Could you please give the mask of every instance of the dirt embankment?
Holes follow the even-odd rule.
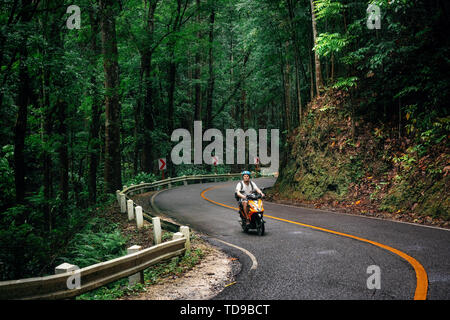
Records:
[[[373,122],[356,117],[354,119],[345,112],[348,98],[344,92],[332,91],[316,99],[308,107],[308,112],[302,125],[288,137],[289,145],[288,153],[281,164],[280,176],[275,186],[266,192],[268,200],[281,203],[338,211],[348,213],[449,228],[450,224],[450,156],[449,135],[438,134],[439,139],[430,137],[424,133],[408,132],[412,119],[404,119],[404,130],[399,135],[398,126]],[[437,119],[436,126],[444,126],[445,119]]]
[[[236,270],[240,269],[239,262],[234,258],[230,257],[216,247],[203,240],[201,236],[194,231],[195,235],[191,242],[191,251],[201,250],[202,254],[197,264],[190,269],[182,272],[170,273],[163,277],[156,280],[156,283],[145,283],[143,289],[139,292],[135,294],[118,298],[122,300],[203,300],[212,298],[223,290],[228,285],[233,283]],[[119,223],[122,234],[128,238],[127,246],[136,245],[141,245],[144,249],[153,245],[153,232],[151,223],[144,220],[144,228],[137,231],[135,221],[128,221],[127,215],[118,213],[119,208],[116,206],[105,212],[106,217],[113,223]],[[150,202],[151,196],[156,192],[148,192],[148,193],[132,196],[136,203],[142,206],[145,211],[153,214]],[[171,232],[163,229],[163,237],[171,238]]]

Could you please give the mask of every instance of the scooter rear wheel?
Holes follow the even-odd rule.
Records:
[[[244,232],[248,232],[248,227],[246,223],[246,220],[243,215],[242,211],[240,211],[241,225],[242,229]]]
[[[259,236],[263,236],[265,232],[265,228],[264,223],[263,221],[259,221],[258,225],[257,226],[257,232]]]
[[[247,233],[249,229],[249,225],[247,225],[246,220],[247,219],[242,218],[241,221],[241,225],[244,232]]]

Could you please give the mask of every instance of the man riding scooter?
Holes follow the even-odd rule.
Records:
[[[255,191],[261,195],[262,198],[264,195],[260,189],[256,185],[254,182],[250,181],[251,173],[248,171],[244,171],[241,173],[243,180],[238,183],[235,191],[237,199],[243,206],[243,210],[246,220],[246,224],[249,226],[250,222],[248,214],[249,212],[247,196],[251,194]]]

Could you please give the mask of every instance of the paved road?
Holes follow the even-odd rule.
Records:
[[[286,206],[265,202],[265,214],[274,218],[266,218],[266,235],[244,234],[239,224],[237,211],[211,203],[200,197],[205,189],[215,187],[203,193],[206,198],[230,206],[237,207],[233,195],[237,181],[230,182],[195,184],[176,188],[160,193],[155,200],[156,205],[175,220],[207,235],[210,242],[220,247],[229,254],[238,258],[242,265],[235,284],[224,289],[216,298],[231,300],[252,299],[384,299],[414,299],[418,283],[424,280],[423,274],[418,281],[412,264],[399,255],[403,253],[416,260],[425,270],[427,299],[450,299],[450,231],[434,228],[310,209]],[[381,289],[367,289],[367,281],[370,276],[366,269],[374,264],[381,269]],[[330,233],[328,229],[388,246],[400,252],[393,252],[347,236]],[[261,187],[268,187],[274,184],[274,178],[261,178],[254,181]],[[318,230],[294,222],[324,228]],[[224,241],[234,246],[220,242]]]

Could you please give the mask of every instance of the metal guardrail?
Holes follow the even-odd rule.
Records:
[[[168,185],[170,190],[173,184],[183,182],[184,185],[187,185],[189,181],[196,181],[211,180],[215,182],[218,180],[226,179],[241,178],[241,173],[228,173],[224,174],[213,174],[199,175],[185,176],[170,178],[149,183],[141,183],[136,185],[124,186],[122,190],[116,190],[117,200],[123,213],[127,213],[127,200],[133,200],[129,197],[136,193],[142,193],[142,191],[151,189],[160,188]],[[161,219],[161,223],[165,229],[172,231],[177,230],[180,226],[173,222],[159,215]],[[152,217],[158,216],[141,208],[140,209],[140,213],[142,210],[142,218],[152,223]],[[274,176],[274,174],[263,174],[260,176]]]
[[[122,212],[124,213],[128,210],[126,207],[126,200],[132,200],[130,196],[137,193],[141,193],[145,190],[160,188],[165,186],[169,186],[169,190],[174,185],[181,182],[185,185],[187,185],[189,181],[196,181],[211,180],[215,181],[225,179],[240,178],[240,173],[236,173],[232,174],[228,173],[229,174],[215,174],[199,175],[185,176],[170,178],[149,183],[141,183],[137,185],[124,186],[123,190],[117,190],[116,193],[118,202]],[[159,215],[162,226],[167,230],[173,231],[175,232],[180,226],[164,217]],[[141,208],[143,219],[152,222],[152,217],[158,216]],[[123,195],[123,199],[121,199],[121,194]],[[153,208],[153,203],[151,205]]]
[[[214,180],[226,178],[225,179],[240,177],[241,175],[240,173],[236,173],[232,174],[228,173],[229,174],[214,174],[200,175],[184,176],[173,178],[169,178],[162,180],[156,181],[152,183],[142,183],[137,185],[125,186],[123,190],[119,190],[116,192],[124,193],[125,195],[146,189],[150,189],[168,185],[171,187],[171,185],[180,182],[187,183],[188,181],[203,180]]]
[[[170,241],[121,257],[89,266],[78,270],[49,276],[0,282],[0,299],[59,299],[73,297],[102,286],[115,280],[135,274],[140,271],[145,269],[152,265],[167,259],[183,254],[185,251],[186,238],[182,238]],[[80,281],[80,286],[70,290],[68,285],[70,278],[75,276],[79,277]]]
[[[114,281],[134,274],[147,268],[152,265],[182,254],[186,251],[187,239],[185,235],[184,237],[152,246],[152,247],[111,260],[93,265],[80,269],[49,276],[15,280],[4,281],[0,282],[0,299],[58,299],[74,297],[83,293],[97,288]],[[119,203],[123,200],[119,197],[121,193],[126,197],[130,194],[147,189],[155,188],[167,185],[171,188],[172,184],[182,182],[186,185],[188,181],[227,179],[240,177],[240,173],[234,174],[217,174],[186,176],[165,179],[151,183],[143,183],[126,187],[121,191],[117,191]],[[77,276],[80,280],[80,285],[72,289],[68,286],[69,280]],[[162,221],[163,223],[174,224],[170,222]]]

